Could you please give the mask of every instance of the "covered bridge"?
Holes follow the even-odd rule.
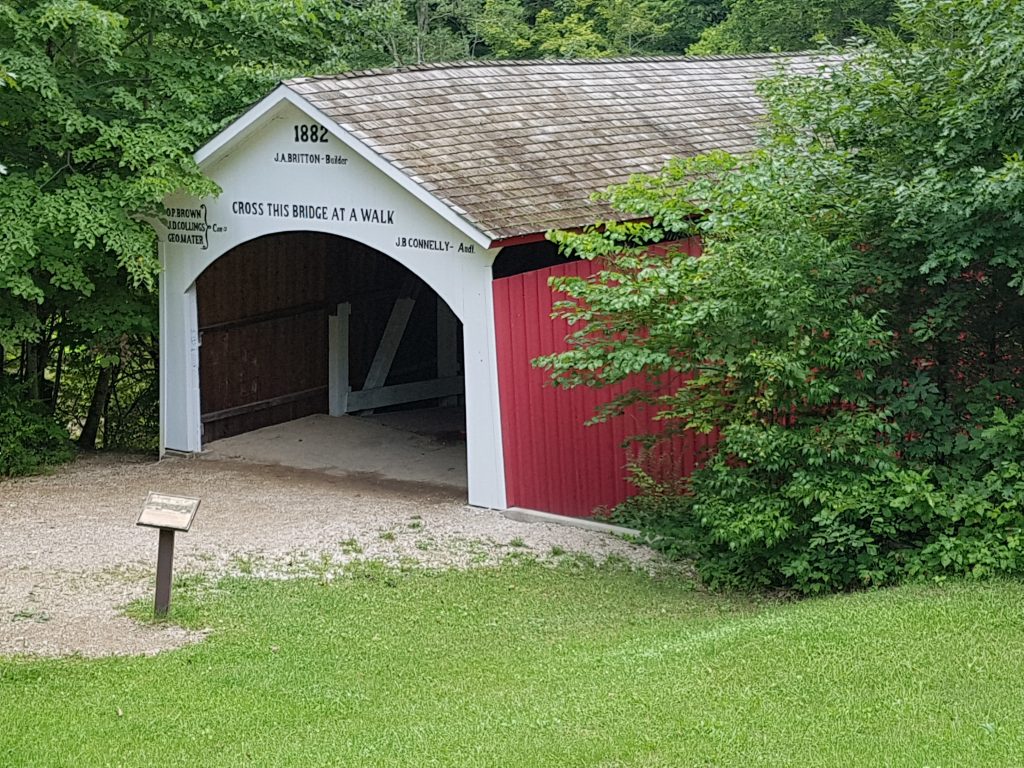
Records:
[[[195,158],[223,191],[216,199],[169,198],[160,224],[161,451],[199,452],[211,440],[318,413],[335,416],[419,404],[465,404],[469,503],[499,509],[517,506],[579,516],[628,495],[622,440],[650,428],[642,413],[592,428],[582,424],[609,393],[553,390],[530,364],[532,357],[562,348],[563,327],[552,320],[548,276],[588,273],[592,265],[565,261],[544,238],[546,230],[579,227],[612,215],[589,194],[636,173],[656,172],[668,158],[721,149],[739,153],[752,147],[763,110],[754,85],[781,65],[812,70],[815,63],[803,57],[748,56],[466,63],[368,71],[286,81],[201,149]]]

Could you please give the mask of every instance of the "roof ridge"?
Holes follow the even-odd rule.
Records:
[[[630,56],[620,57],[560,59],[472,59],[353,70],[339,73],[292,78],[282,81],[286,84],[328,80],[349,79],[414,72],[494,67],[510,68],[541,65],[572,66],[652,62],[691,62],[768,59],[780,59],[821,55],[820,51],[806,51],[732,54]]]

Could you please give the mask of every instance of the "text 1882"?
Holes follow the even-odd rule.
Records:
[[[313,142],[322,143],[327,143],[328,139],[328,128],[315,124],[294,125],[294,142],[307,143]]]

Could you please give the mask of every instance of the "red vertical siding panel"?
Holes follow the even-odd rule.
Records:
[[[548,427],[544,422],[543,403],[544,391],[538,389],[535,371],[530,364],[540,346],[541,323],[537,303],[535,284],[524,273],[520,288],[523,299],[523,330],[525,334],[525,354],[515,362],[522,367],[521,383],[530,394],[530,400],[526,415],[529,420],[529,441],[525,447],[530,453],[528,487],[524,489],[524,497],[535,503],[531,495],[538,494],[540,498],[552,498],[551,477],[543,471],[547,458]]]
[[[623,446],[632,413],[627,413],[622,416],[616,418],[603,424],[610,444],[608,450],[602,451],[603,457],[602,468],[604,492],[611,498],[624,498],[626,491],[625,450]],[[604,392],[601,401],[606,402],[624,389],[620,384]]]
[[[580,506],[593,498],[608,498],[607,480],[602,462],[602,425],[587,426],[586,423],[593,415],[597,401],[595,390],[586,390],[574,399],[573,417],[575,422],[580,424],[580,447],[579,452],[583,459],[581,470],[575,480],[581,496],[576,500]],[[572,512],[575,514],[581,511],[575,507]]]
[[[592,427],[585,426],[589,411],[589,393],[573,394],[575,390],[563,390],[561,394],[563,416],[566,420],[574,436],[570,450],[573,461],[572,467],[567,467],[567,486],[572,489],[569,501],[562,506],[566,514],[581,515],[590,512],[584,508],[590,496],[594,494],[598,479],[596,472],[597,453],[594,449],[594,441],[591,433]],[[573,262],[558,270],[556,274],[583,277],[590,273],[585,262]],[[553,329],[561,340],[572,330],[567,321],[559,319]],[[568,345],[562,340],[556,348],[567,349]],[[557,298],[561,300],[566,296],[560,293]]]
[[[497,373],[498,377],[500,417],[502,436],[504,471],[506,482],[506,494],[510,497],[515,494],[515,488],[511,487],[516,477],[515,469],[518,464],[517,443],[512,439],[516,433],[515,416],[519,410],[516,398],[516,390],[509,378],[512,374],[512,367],[504,364],[499,360]],[[509,349],[512,342],[510,327],[511,321],[511,308],[509,304],[509,286],[507,282],[495,281],[493,288],[493,303],[495,315],[495,331],[496,347],[499,351]]]
[[[623,444],[628,437],[664,431],[664,423],[653,420],[654,408],[634,405],[621,416],[601,424],[584,426],[601,404],[634,387],[667,391],[683,382],[680,377],[665,377],[659,382],[649,383],[638,377],[605,389],[577,388],[567,391],[550,385],[547,371],[532,368],[531,362],[535,357],[568,349],[565,338],[571,329],[563,320],[550,318],[553,294],[548,285],[549,277],[567,275],[586,277],[596,272],[599,266],[582,260],[494,281],[494,300],[507,494],[509,505],[579,516],[591,514],[596,507],[613,507],[635,492],[625,469],[629,457]],[[646,457],[645,468],[658,480],[691,473],[706,454],[706,445],[715,443],[718,435],[700,436],[688,432],[664,443]],[[682,244],[685,253],[700,254],[698,239]]]
[[[527,455],[528,474],[523,480],[523,500],[527,505],[535,505],[538,499],[550,498],[550,478],[542,470],[548,459],[546,438],[547,430],[543,420],[543,411],[538,398],[535,373],[529,363],[539,346],[539,334],[538,313],[533,282],[522,274],[518,286],[523,310],[521,331],[525,340],[522,356],[517,356],[516,363],[521,369],[520,384],[529,395],[528,404],[522,417],[527,420],[529,440],[523,445]]]
[[[591,498],[607,498],[606,478],[601,464],[602,442],[600,438],[603,425],[586,426],[586,422],[593,416],[597,400],[595,390],[585,389],[573,398],[571,413],[575,423],[579,424],[580,442],[578,450],[582,459],[580,471],[574,479],[576,487],[580,489],[577,504],[573,509],[573,514],[588,513],[579,509]]]
[[[493,281],[493,285],[499,390],[505,472],[506,500],[510,506],[518,505],[519,485],[524,474],[523,461],[520,451],[523,433],[519,421],[522,410],[518,396],[523,392],[517,381],[518,366],[514,363],[515,354],[520,345],[519,335],[515,331],[517,309],[514,304],[517,294],[513,280]]]
[[[566,454],[562,440],[561,417],[556,404],[556,391],[543,370],[533,367],[531,362],[531,379],[538,396],[538,404],[545,430],[543,442],[544,467],[555,461],[562,463],[567,472],[572,472],[572,457]],[[553,295],[545,278],[531,281],[530,290],[536,306],[536,344],[531,350],[531,359],[555,349],[553,330],[557,321],[550,318]],[[570,484],[545,472],[547,478],[545,497],[557,508],[565,508],[572,495]]]
[[[527,374],[521,362],[528,357],[527,338],[525,330],[526,318],[521,278],[510,283],[510,305],[515,313],[511,327],[512,340],[510,364],[513,370],[512,382],[516,389],[516,401],[519,405],[515,418],[518,440],[517,499],[513,505],[522,505],[524,496],[528,490],[533,466],[529,440],[532,433],[530,421],[530,388]]]

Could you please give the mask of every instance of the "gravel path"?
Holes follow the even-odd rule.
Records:
[[[85,457],[49,476],[0,482],[0,654],[80,655],[152,654],[202,639],[203,633],[136,623],[122,615],[119,608],[135,598],[152,596],[157,532],[133,525],[149,490],[203,499],[191,531],[175,538],[175,576],[196,572],[213,577],[237,573],[271,577],[310,574],[355,559],[375,559],[397,564],[415,561],[429,567],[462,567],[495,565],[514,551],[552,558],[552,549],[591,554],[597,561],[615,554],[639,564],[651,564],[652,552],[613,537],[568,526],[518,523],[495,512],[467,507],[460,493],[449,488],[382,481],[376,478],[331,476],[314,471],[236,462],[171,458],[158,462],[130,457]]]

